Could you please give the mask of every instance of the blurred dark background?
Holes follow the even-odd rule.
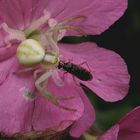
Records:
[[[90,98],[95,108],[97,117],[96,122],[96,127],[102,130],[106,130],[108,128],[116,122],[129,111],[140,104],[140,50],[139,52],[140,44],[140,0],[129,0],[129,3],[128,8],[123,17],[110,27],[111,28],[98,36],[78,37],[68,37],[63,39],[62,41],[66,43],[77,43],[85,41],[91,41],[95,42],[100,46],[109,49],[113,50],[122,56],[126,62],[127,63],[129,72],[131,76],[130,87],[128,96],[123,100],[118,102],[113,103],[109,103],[105,102],[99,98],[92,94],[91,95],[89,90],[85,89],[86,92]]]

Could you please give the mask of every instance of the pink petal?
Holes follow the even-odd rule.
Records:
[[[0,15],[1,19],[4,19],[0,22],[5,22],[11,27],[16,28],[20,28],[24,26],[24,11],[26,11],[26,9],[22,9],[23,2],[22,4],[21,1],[22,0],[12,0],[12,3],[11,0],[1,0],[0,3]],[[27,12],[29,12],[28,10]],[[25,1],[24,2],[25,4]]]
[[[84,67],[91,72],[93,76],[93,80],[85,82],[86,81],[79,81],[88,87],[92,90],[100,97],[106,101],[115,101],[120,100],[126,96],[128,92],[129,85],[129,81],[130,77],[128,73],[126,64],[120,56],[114,52],[103,48],[98,47],[96,44],[92,43],[81,43],[83,44],[73,45],[67,45],[61,44],[60,48],[61,52],[65,59],[66,58],[73,61],[71,62],[78,65],[82,62],[87,62],[87,64],[82,65],[82,67]],[[89,68],[87,66],[88,63]]]
[[[14,55],[15,55],[17,46],[16,45],[9,48],[4,47],[6,46],[0,46],[0,62],[5,60],[9,58]]]
[[[48,88],[48,90],[55,94],[57,96],[70,97],[74,96],[75,98],[70,100],[60,101],[60,104],[69,108],[75,109],[78,110],[74,112],[72,111],[65,110],[58,107],[49,102],[45,99],[39,94],[37,94],[37,96],[35,100],[34,101],[28,100],[23,96],[25,91],[25,88],[31,90],[29,91],[34,91],[34,83],[33,78],[31,73],[21,74],[23,75],[17,75],[13,73],[17,71],[19,67],[19,65],[17,62],[16,58],[11,58],[1,64],[1,67],[7,66],[8,62],[13,66],[8,72],[9,76],[5,77],[6,79],[0,87],[1,94],[0,95],[0,132],[4,133],[8,135],[12,135],[12,134],[24,131],[31,131],[32,129],[37,130],[44,130],[48,128],[56,128],[57,130],[58,131],[63,130],[73,124],[73,122],[79,121],[78,122],[78,124],[80,124],[82,119],[84,122],[86,118],[89,122],[86,122],[85,128],[79,129],[79,135],[89,127],[92,123],[94,119],[94,113],[93,109],[88,100],[85,96],[82,90],[76,85],[71,81],[67,82],[66,80],[64,87],[57,87],[51,78],[49,81]],[[84,113],[84,109],[87,109],[91,111],[93,111],[86,115],[82,114]],[[77,126],[79,125],[75,124],[74,128],[79,127]]]
[[[72,127],[70,131],[70,135],[74,137],[80,137],[85,131],[89,129],[90,126],[94,123],[95,119],[95,112],[92,105],[91,104],[89,100],[85,94],[86,93],[82,93],[81,91],[80,95],[83,101],[84,105],[84,112],[81,118],[75,122],[75,123]]]
[[[0,49],[3,45],[4,47],[4,41],[5,35],[2,29],[0,29]]]
[[[61,130],[66,128],[72,124],[73,122],[78,120],[83,114],[84,109],[84,105],[82,99],[81,99],[79,94],[82,94],[83,91],[72,83],[66,83],[65,81],[65,85],[62,87],[56,86],[56,85],[51,78],[49,81],[48,90],[52,92],[53,94],[57,96],[70,97],[74,96],[76,98],[69,100],[62,100],[61,99],[60,104],[64,106],[72,109],[76,109],[78,111],[70,111],[62,109],[56,106],[49,102],[45,99],[39,94],[35,102],[35,106],[33,115],[33,119],[32,121],[34,130],[45,130],[43,129],[58,127],[58,130]]]
[[[110,129],[106,132],[106,133],[101,136],[102,137],[97,138],[97,140],[118,140],[118,139],[119,125],[115,125]]]
[[[136,132],[127,131],[125,132],[126,131],[122,132],[121,134],[121,131],[118,137],[118,140],[139,140],[140,138],[140,133]]]
[[[53,18],[55,18],[59,21],[63,21],[63,20],[73,16],[85,16],[86,18],[86,20],[76,20],[70,25],[75,26],[81,28],[85,33],[90,34],[99,34],[108,29],[110,25],[111,25],[117,20],[121,17],[126,9],[127,5],[127,0],[115,0],[117,1],[109,0],[100,1],[98,0],[81,0],[79,4],[79,1],[71,0],[65,0],[61,1],[55,0],[48,1],[44,0],[40,0],[40,3],[38,0],[37,3],[38,7],[35,9],[38,11],[33,12],[35,17],[38,17],[41,12],[42,12],[44,8],[48,10],[51,14]],[[72,32],[72,31],[67,34],[68,35],[73,35],[77,34],[76,32]]]
[[[4,22],[6,22],[10,27],[15,28],[24,29],[28,24],[29,26],[29,22],[30,24],[33,17],[33,8],[35,11],[35,8],[39,6],[36,5],[38,4],[36,0],[27,0],[29,1],[21,0],[12,0],[12,3],[11,0],[1,0],[0,3],[0,11],[1,23]]]
[[[115,140],[114,138],[110,139],[106,139],[109,137],[112,137],[114,135],[118,136],[116,138],[116,140],[139,140],[140,136],[140,120],[139,122],[140,116],[140,106],[137,107],[130,112],[125,116],[115,125],[101,136],[98,140]],[[114,132],[115,128],[117,130],[116,133],[117,134],[114,134],[115,130]]]
[[[33,19],[35,19],[39,18],[42,14],[44,9],[45,9],[50,12],[52,18],[56,17],[57,16],[62,12],[64,11],[67,6],[67,4],[68,0],[59,1],[57,0],[34,0],[33,3],[33,9],[32,11],[33,15]]]
[[[0,3],[0,15],[1,23],[4,22],[6,22],[10,27],[23,29],[29,25],[33,20],[35,20],[43,15],[43,12],[45,9],[52,12],[53,15],[52,16],[59,14],[64,8],[64,7],[66,4],[67,0],[60,1],[56,0],[27,0],[29,1],[21,0],[12,0],[12,3],[11,0],[1,0]]]
[[[79,1],[71,0],[65,0],[61,1],[55,0],[27,0],[29,1],[21,0],[12,0],[12,2],[9,0],[1,0],[0,3],[0,17],[10,26],[16,28],[23,28],[29,24],[32,20],[37,18],[41,16],[43,12],[44,9],[47,9],[51,14],[54,19],[54,17],[59,21],[63,21],[63,20],[72,16],[86,16],[86,20],[82,21],[82,22],[78,20],[73,22],[72,25],[77,26],[84,30],[87,34],[99,34],[104,31],[117,20],[121,17],[126,9],[127,5],[127,0],[115,0],[117,1],[111,0],[106,0],[102,1],[96,0],[81,0],[79,4]],[[69,32],[68,35],[72,35],[77,33],[75,33]]]
[[[0,85],[4,83],[2,82],[5,82],[6,79],[13,64],[15,59],[15,57],[14,57],[10,59],[9,59],[6,61],[0,62]]]
[[[126,130],[129,131],[135,132],[139,132],[139,136],[140,134],[140,106],[139,106],[134,109],[129,113],[122,119],[121,119],[119,123],[120,125],[120,131]]]
[[[117,1],[111,0],[101,0],[103,1],[97,0],[80,0],[80,4],[79,1],[71,0],[67,0],[65,3],[65,7],[57,17],[58,20],[63,20],[66,18],[73,16],[81,15],[86,17],[86,20],[81,21],[77,20],[77,22],[74,21],[72,25],[79,27],[83,30],[88,34],[99,34],[108,29],[110,25],[111,25],[123,15],[127,7],[127,0],[115,0]],[[75,33],[69,32],[68,31],[68,35],[72,35]],[[56,10],[58,8],[54,8],[52,11]],[[57,6],[57,3],[56,4]]]
[[[24,92],[21,89],[25,87],[29,89],[32,89],[34,86],[32,77],[28,74],[19,77],[16,75],[12,73],[16,70],[17,70],[18,64],[15,59],[10,58],[12,59],[7,61],[11,62],[12,66],[9,71],[9,75],[8,77],[4,77],[6,78],[5,82],[1,85],[0,86],[0,92],[1,90],[0,99],[0,132],[5,133],[9,135],[13,134],[20,131],[27,131],[32,129],[31,124],[32,115],[33,109],[33,105],[34,105],[32,101],[28,100],[23,97]],[[7,63],[7,62],[5,62],[5,67],[6,69]],[[3,65],[4,68],[4,64],[1,64],[0,63],[0,67]]]

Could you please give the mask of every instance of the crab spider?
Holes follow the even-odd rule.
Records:
[[[8,27],[8,26],[5,22],[0,25],[0,30],[2,29],[3,31],[7,33],[4,40],[6,47],[12,47],[12,43],[15,41],[19,43],[20,43],[17,49],[16,55],[18,60],[21,65],[25,66],[25,69],[22,69],[15,72],[15,74],[18,74],[32,70],[34,76],[36,89],[46,98],[51,102],[57,106],[64,109],[72,111],[76,111],[73,109],[67,108],[63,106],[60,105],[58,101],[61,100],[67,100],[72,99],[75,97],[70,97],[66,98],[62,97],[57,97],[55,96],[46,89],[44,88],[44,84],[48,84],[48,80],[52,75],[52,79],[53,77],[55,83],[59,86],[63,85],[63,81],[59,76],[58,72],[57,67],[59,63],[59,58],[61,57],[59,54],[59,49],[57,45],[57,42],[63,38],[67,30],[71,29],[76,31],[82,34],[85,34],[82,30],[69,24],[71,22],[77,19],[85,19],[85,17],[81,16],[77,16],[68,18],[59,23],[54,19],[52,18],[51,17],[50,13],[46,10],[44,10],[44,12],[43,16],[42,16],[36,20],[32,21],[32,22],[29,26],[25,27],[21,27],[20,29],[15,29]],[[39,77],[38,78],[38,74],[43,74]],[[48,26],[48,28],[45,27],[46,23]]]
[[[44,47],[43,49],[40,43],[39,45],[39,42],[33,39],[27,39],[21,43],[17,49],[17,58],[21,65],[27,66],[28,67],[24,69],[19,72],[25,72],[29,70],[34,70],[35,86],[37,89],[42,95],[44,97],[50,102],[59,107],[66,110],[73,111],[77,111],[74,109],[65,107],[59,103],[59,100],[69,100],[74,98],[75,97],[70,97],[64,98],[66,97],[56,96],[54,95],[44,87],[44,83],[45,85],[48,83],[48,79],[52,76],[55,71],[59,61],[58,51],[57,46],[55,43],[56,42],[52,42],[50,46],[54,46],[52,48],[53,51],[51,51],[45,52]],[[46,71],[38,78],[37,77],[37,73],[40,73],[41,71],[37,66],[39,66],[43,68],[42,70]],[[52,41],[54,41],[50,39],[50,43]],[[61,82],[63,82],[62,80]]]

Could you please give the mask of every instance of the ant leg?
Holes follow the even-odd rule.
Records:
[[[63,55],[60,54],[59,57],[60,61],[67,62],[72,62],[74,60],[72,58],[68,59],[67,60],[64,56],[63,58]]]
[[[89,64],[88,65],[87,61],[85,61],[81,63],[80,62],[79,66],[86,64],[87,68],[88,66],[89,71],[91,71]]]
[[[65,75],[69,72],[64,72],[63,75],[62,79],[64,80]]]
[[[50,102],[59,107],[66,110],[73,111],[77,111],[75,109],[69,108],[68,108],[64,106],[59,103],[59,100],[70,100],[74,98],[75,97],[65,97],[67,98],[59,96],[55,96],[50,92],[48,91],[39,84],[43,83],[45,81],[47,85],[49,77],[51,76],[53,72],[51,71],[49,71],[45,73],[41,76],[40,77],[40,78],[36,80],[35,85],[38,90],[39,90],[42,95],[43,96]]]
[[[64,61],[66,61],[65,57],[62,57],[64,56],[60,54],[59,56],[59,60],[62,61],[66,62]]]
[[[73,80],[78,87],[79,85],[79,84],[76,80],[76,78],[73,74],[72,76]],[[63,78],[64,80],[64,75],[68,73],[69,72],[64,72],[63,74]]]
[[[68,62],[72,62],[73,60],[73,58],[69,58],[68,61]]]

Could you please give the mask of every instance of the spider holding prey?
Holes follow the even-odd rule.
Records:
[[[60,106],[59,100],[69,100],[75,98],[73,97],[69,97],[65,98],[60,96],[56,96],[49,92],[45,87],[45,86],[48,82],[49,76],[50,78],[53,74],[55,70],[56,74],[58,69],[62,69],[67,72],[73,75],[81,80],[87,81],[92,79],[92,76],[90,72],[84,68],[78,65],[60,60],[59,55],[59,49],[57,45],[57,42],[64,36],[67,29],[71,29],[82,33],[79,29],[67,24],[77,19],[83,19],[86,17],[80,16],[72,17],[63,21],[64,22],[57,23],[56,19],[50,18],[50,14],[45,10],[44,15],[32,23],[30,26],[23,30],[20,30],[9,28],[7,24],[5,23],[1,24],[1,28],[8,34],[5,38],[5,44],[7,44],[7,47],[11,47],[14,40],[20,42],[16,52],[16,55],[19,63],[24,66],[24,68],[15,72],[17,74],[28,71],[33,70],[34,77],[35,81],[35,86],[38,91],[49,101],[55,105],[66,110],[75,111],[74,109],[68,108],[61,105]],[[48,28],[45,27],[46,24],[48,24]],[[58,82],[57,79],[56,82]]]
[[[31,39],[27,39],[21,43],[17,49],[17,57],[20,63],[23,65],[29,67],[18,72],[24,72],[30,70],[36,69],[34,72],[34,76],[36,80],[35,83],[37,90],[39,90],[43,97],[44,96],[49,101],[61,108],[72,111],[76,111],[73,109],[71,109],[60,105],[58,101],[59,100],[67,100],[72,99],[75,97],[70,97],[66,98],[58,96],[55,96],[44,88],[44,87],[40,85],[45,82],[46,85],[47,83],[49,78],[52,74],[54,69],[62,69],[67,72],[71,74],[79,79],[84,81],[88,81],[92,79],[92,76],[90,72],[84,68],[78,65],[68,62],[67,63],[61,60],[59,60],[59,55],[56,49],[53,51],[45,51],[39,43],[35,40]],[[41,69],[37,69],[36,70],[37,66],[41,67],[43,71],[44,68],[46,72],[36,79],[38,71],[39,73]],[[30,67],[31,65],[31,69]]]

